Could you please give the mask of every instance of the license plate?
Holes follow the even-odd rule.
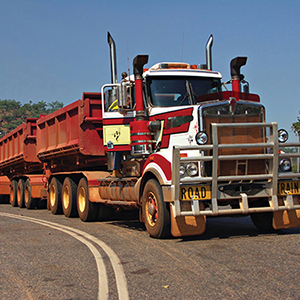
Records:
[[[209,185],[202,185],[198,186],[182,186],[180,189],[180,200],[184,201],[199,200],[210,200],[211,198],[211,186]]]
[[[278,182],[278,195],[287,195],[287,194],[291,195],[295,195],[300,194],[300,181],[281,181],[283,182]]]

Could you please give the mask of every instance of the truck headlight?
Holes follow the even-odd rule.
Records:
[[[195,138],[198,145],[204,145],[206,144],[208,140],[208,136],[207,136],[206,132],[201,131],[197,133]]]
[[[193,163],[189,163],[186,167],[186,171],[189,177],[190,176],[192,177],[197,175],[198,173],[198,165],[196,163],[192,162]]]
[[[181,165],[180,166],[179,172],[180,176],[183,176],[185,173],[185,166]]]
[[[286,130],[282,129],[281,129],[279,130],[278,131],[278,139],[279,143],[285,143],[288,139],[288,132]]]
[[[279,167],[281,171],[286,172],[291,170],[291,163],[289,159],[284,158],[284,159],[281,160],[279,164]]]

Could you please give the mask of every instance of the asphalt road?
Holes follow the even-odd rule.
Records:
[[[57,216],[46,210],[30,210],[14,208],[7,204],[0,204],[0,299],[158,299],[300,299],[300,229],[290,229],[272,233],[259,233],[252,223],[249,217],[239,218],[220,218],[208,219],[206,232],[202,236],[162,240],[151,239],[142,225],[135,219],[120,220],[120,218],[106,222],[83,223],[78,219],[69,219],[61,215]]]

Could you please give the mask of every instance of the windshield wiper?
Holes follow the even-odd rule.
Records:
[[[186,92],[182,99],[181,100],[178,105],[180,106],[184,101],[187,97],[188,99],[188,103],[191,105],[193,105],[193,101],[194,103],[192,96],[192,92],[193,94],[192,88],[189,82],[188,81],[187,79],[185,84]]]
[[[189,93],[190,104],[192,105],[196,104],[194,102],[195,97],[194,97],[195,95],[193,91],[191,83],[188,82],[188,80],[186,80],[186,88],[188,95]]]

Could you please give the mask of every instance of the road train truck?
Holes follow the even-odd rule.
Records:
[[[258,95],[249,92],[249,84],[241,73],[241,67],[246,64],[247,57],[235,57],[230,63],[231,80],[223,83],[221,73],[212,70],[211,50],[213,41],[212,34],[206,45],[206,63],[201,65],[178,62],[160,62],[147,69],[148,55],[137,55],[133,60],[133,74],[122,73],[122,79],[117,82],[116,47],[112,36],[108,33],[111,62],[111,83],[103,85],[100,92],[84,93],[81,99],[48,115],[35,119],[27,119],[26,123],[0,139],[0,193],[2,197],[9,196],[10,203],[15,206],[33,208],[45,203],[53,214],[64,213],[66,217],[79,216],[82,221],[105,220],[113,210],[139,210],[139,218],[143,222],[150,236],[157,238],[197,235],[205,231],[207,217],[249,215],[256,226],[263,230],[291,228],[300,226],[300,207],[299,198],[300,190],[299,171],[292,171],[291,159],[300,155],[279,151],[288,137],[287,131],[278,128],[277,122],[266,123],[265,109]],[[299,143],[285,143],[284,147],[299,147]]]

